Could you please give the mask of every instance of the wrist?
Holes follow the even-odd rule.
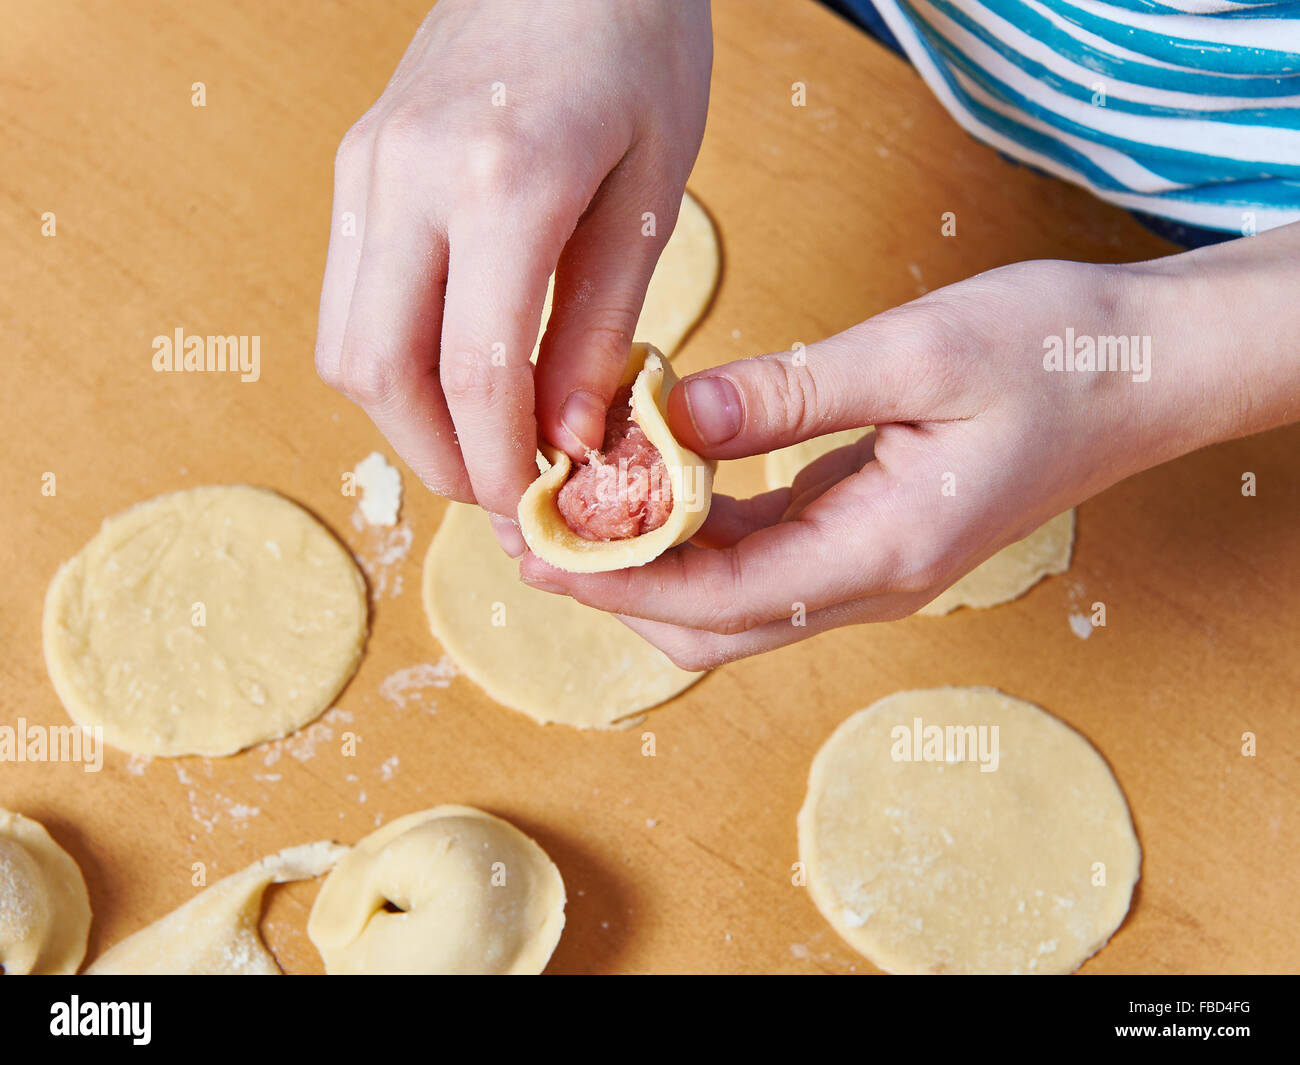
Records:
[[[1300,306],[1294,298],[1300,258],[1300,226],[1290,226],[1270,233],[1121,268],[1130,278],[1153,349],[1153,382],[1159,380],[1162,417],[1183,423],[1177,433],[1183,451],[1273,428],[1300,418]]]
[[[1108,265],[1104,284],[1112,331],[1128,342],[1133,372],[1118,378],[1122,398],[1117,402],[1118,424],[1114,427],[1126,438],[1134,463],[1130,474],[1166,462],[1220,439],[1223,427],[1232,417],[1205,340],[1197,330],[1187,328],[1187,304],[1203,300],[1202,281],[1162,259],[1147,263]]]

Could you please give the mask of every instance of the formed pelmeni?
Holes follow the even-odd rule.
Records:
[[[75,974],[84,956],[91,919],[89,896],[79,867],[38,822],[0,808],[0,972],[10,975]]]
[[[705,522],[709,510],[716,462],[703,458],[678,442],[667,424],[667,398],[678,379],[667,360],[651,344],[633,344],[620,386],[631,387],[631,420],[639,427],[663,459],[671,491],[672,507],[663,525],[637,536],[619,540],[592,540],[583,538],[568,525],[556,501],[573,468],[567,453],[548,447],[542,451],[545,468],[524,494],[519,505],[519,523],[525,541],[533,554],[557,568],[576,573],[602,572],[644,565],[693,536]]]
[[[326,879],[310,915],[307,932],[320,952],[329,974],[539,974],[545,968],[564,927],[565,888],[558,870],[540,846],[509,823],[472,807],[445,805],[399,818],[359,842]]]

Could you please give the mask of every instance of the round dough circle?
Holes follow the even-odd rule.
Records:
[[[323,885],[308,919],[308,935],[321,953],[329,974],[541,974],[557,944],[564,925],[565,888],[558,870],[540,846],[509,823],[472,807],[448,805],[401,817],[362,840],[338,863]]]
[[[1021,540],[1004,548],[964,576],[916,613],[927,616],[943,616],[960,607],[987,608],[1017,599],[1045,577],[1064,573],[1070,565],[1075,528],[1075,510],[1069,510],[1053,518]],[[802,469],[824,455],[855,442],[871,429],[851,429],[807,440],[770,453],[765,458],[765,479],[769,489],[789,487]]]
[[[557,722],[583,728],[625,728],[628,717],[663,702],[695,683],[703,674],[680,670],[662,653],[615,618],[571,599],[531,588],[519,580],[516,564],[499,548],[485,512],[468,504],[450,503],[425,559],[423,578],[424,603],[433,634],[463,670],[496,701],[544,723]]]
[[[1075,526],[1075,511],[1071,509],[1051,519],[1023,539],[1004,548],[967,574],[918,611],[923,616],[942,616],[960,607],[984,608],[998,605],[1018,598],[1045,577],[1064,573],[1070,566]]]
[[[799,853],[816,907],[845,941],[883,970],[895,973],[1069,973],[1102,947],[1124,919],[1140,869],[1140,851],[1124,796],[1105,761],[1083,736],[1034,705],[987,688],[944,688],[896,693],[851,716],[830,736],[813,761],[805,803],[798,816]],[[997,749],[996,770],[981,772],[981,760],[955,750],[956,729],[985,726],[986,752]],[[953,730],[954,746],[929,749],[914,744],[932,726]],[[1105,884],[1096,883],[1101,862]],[[967,742],[981,733],[961,733]]]
[[[648,287],[633,339],[652,343],[667,355],[672,356],[708,308],[716,288],[720,270],[720,248],[716,229],[706,210],[688,191],[683,197],[675,226],[661,254]]]
[[[9,975],[75,975],[85,953],[91,920],[89,896],[79,867],[38,822],[0,808],[0,970]]]
[[[709,307],[719,279],[721,256],[718,235],[712,220],[701,203],[688,192],[683,197],[675,227],[660,256],[648,286],[632,339],[653,344],[668,357],[672,356]],[[545,297],[538,336],[531,358],[536,363],[542,338],[552,310],[554,279],[552,274]]]
[[[359,663],[368,627],[365,582],[346,549],[304,509],[269,490],[237,485],[202,487],[161,496],[109,518],[83,549],[57,571],[46,596],[43,629],[46,663],[53,685],[72,719],[85,727],[101,726],[107,743],[143,755],[226,755],[299,728],[327,709]]]

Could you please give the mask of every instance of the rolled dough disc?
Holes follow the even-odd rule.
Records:
[[[923,616],[942,616],[960,607],[984,608],[995,606],[1018,598],[1045,577],[1065,572],[1070,566],[1075,526],[1075,511],[1069,510],[1048,521],[1022,540],[1008,546],[982,563],[917,612]],[[788,487],[803,468],[822,456],[859,440],[870,429],[852,429],[815,438],[769,453],[765,458],[765,479],[769,489]]]
[[[448,805],[404,816],[366,837],[341,861],[322,886],[308,921],[308,934],[321,953],[329,974],[541,974],[555,949],[564,925],[565,890],[559,871],[539,845],[508,822],[473,808]]]
[[[583,728],[625,728],[627,718],[667,700],[696,682],[703,674],[684,671],[614,617],[567,598],[531,588],[519,580],[516,565],[499,548],[485,513],[478,507],[451,502],[426,556],[423,577],[424,603],[434,635],[462,669],[496,701],[544,723],[557,722]]]
[[[1070,566],[1075,526],[1075,511],[1071,509],[1053,518],[1023,539],[1004,548],[967,574],[917,612],[922,615],[942,616],[960,607],[986,608],[1017,599],[1045,577],[1065,572]]]
[[[1139,874],[1140,851],[1124,796],[1105,761],[1082,735],[1030,703],[984,688],[945,688],[896,693],[849,717],[826,742],[812,763],[806,800],[798,816],[799,851],[814,904],[844,940],[879,967],[893,973],[1069,973],[1102,947],[1123,921]],[[997,726],[996,770],[983,772],[980,759],[948,747],[916,747],[931,728],[985,727],[989,750]]]
[[[86,727],[102,726],[105,741],[124,750],[145,755],[226,755],[301,727],[326,710],[358,665],[368,628],[365,582],[346,549],[306,511],[271,491],[238,485],[201,487],[158,497],[110,518],[82,550],[59,569],[46,595],[43,628],[45,658],[53,685],[73,720]]]
[[[290,847],[214,884],[171,913],[110,948],[87,969],[87,975],[279,975],[280,969],[258,934],[262,895],[269,884],[315,878],[329,871],[349,849],[324,841]]]
[[[85,953],[91,917],[88,893],[79,867],[38,822],[0,808],[0,973],[11,975],[75,975]]]
[[[720,269],[720,249],[716,229],[704,207],[688,191],[683,198],[675,229],[669,238],[653,273],[632,340],[651,343],[670,358],[709,306],[716,288]],[[548,285],[541,320],[542,325],[531,360],[536,361],[542,334],[551,314],[554,282],[553,276]]]

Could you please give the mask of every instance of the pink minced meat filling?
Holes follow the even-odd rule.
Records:
[[[638,425],[631,421],[631,388],[626,386],[615,394],[607,419],[603,450],[589,452],[584,463],[576,467],[558,495],[557,505],[568,526],[579,536],[587,540],[606,541],[627,539],[653,531],[665,523],[672,508],[671,485],[663,458]]]

